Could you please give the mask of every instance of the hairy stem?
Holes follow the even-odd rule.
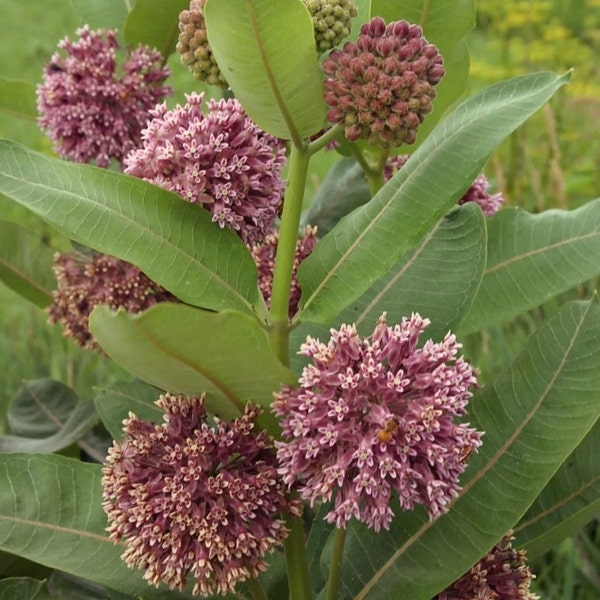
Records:
[[[285,543],[285,552],[288,576],[289,594],[289,600],[311,600],[312,598],[306,554],[303,525],[301,517],[289,517],[286,523],[290,531]]]
[[[340,580],[344,546],[346,537],[346,528],[337,528],[334,535],[333,547],[327,589],[326,600],[337,600]]]

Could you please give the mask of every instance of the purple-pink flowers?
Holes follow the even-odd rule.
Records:
[[[142,135],[143,141],[141,147],[131,152],[125,161],[125,172],[174,192],[193,203],[198,203],[211,212],[213,220],[221,226],[234,229],[246,243],[262,241],[271,230],[281,205],[285,185],[280,176],[285,159],[285,150],[283,142],[264,132],[251,121],[237,100],[210,100],[207,104],[207,114],[202,112],[203,95],[194,93],[187,96],[187,103],[169,111],[165,104],[158,105],[151,113],[152,118]]]
[[[77,30],[78,40],[72,43],[67,37],[59,43],[59,48],[66,52],[66,57],[57,52],[44,70],[44,80],[37,90],[38,98],[39,124],[53,142],[55,151],[63,158],[82,163],[94,162],[101,167],[107,167],[112,157],[121,163],[125,155],[139,144],[141,132],[149,116],[149,110],[171,93],[171,88],[163,85],[170,72],[162,63],[162,55],[157,51],[141,45],[135,50],[127,50],[127,57],[121,68],[117,67],[116,52],[119,47],[114,30],[92,31],[86,26]]]
[[[322,65],[326,76],[324,84],[324,100],[331,107],[326,117],[330,122],[343,124],[346,138],[350,141],[366,139],[369,143],[386,147],[414,143],[418,126],[432,109],[431,103],[435,95],[434,86],[438,84],[444,74],[443,60],[436,47],[425,40],[421,28],[404,21],[391,22],[387,26],[381,17],[376,17],[362,26],[357,42],[347,42],[341,50],[333,50]]]
[[[464,415],[476,378],[472,368],[457,352],[461,346],[450,332],[439,344],[430,340],[418,347],[418,338],[430,322],[416,313],[394,326],[388,326],[383,314],[370,337],[361,338],[354,325],[342,325],[339,330],[331,329],[331,340],[326,344],[309,337],[299,352],[313,360],[303,371],[298,388],[282,387],[273,404],[274,413],[281,418],[284,441],[277,443],[280,469],[286,483],[297,488],[301,497],[311,503],[333,500],[334,504],[326,519],[342,528],[354,517],[377,531],[382,527],[388,528],[393,514],[389,503],[395,491],[403,510],[412,510],[416,504],[425,504],[432,518],[442,513],[459,490],[458,479],[465,469],[468,456],[481,445],[481,433],[456,419]]]
[[[189,576],[194,580],[193,593],[205,596],[233,591],[236,584],[249,578],[255,578],[266,569],[265,556],[281,543],[287,534],[282,515],[299,513],[298,502],[286,499],[286,487],[277,473],[276,459],[271,440],[265,433],[255,431],[255,422],[260,410],[249,405],[242,416],[231,422],[216,421],[215,427],[207,425],[202,397],[163,394],[156,403],[164,412],[164,424],[158,425],[140,420],[132,413],[125,422],[123,443],[114,442],[103,470],[103,507],[108,516],[110,538],[115,541],[124,541],[127,547],[122,557],[128,566],[142,568],[149,583],[157,586],[162,582],[172,589],[183,589]]]

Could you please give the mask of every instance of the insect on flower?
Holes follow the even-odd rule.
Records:
[[[393,434],[397,432],[398,428],[398,422],[394,419],[387,419],[384,423],[384,427],[378,432],[377,437],[380,442],[384,443],[388,443],[392,440]]]
[[[461,452],[460,461],[463,464],[467,462],[471,456],[473,451],[473,447],[470,445],[466,445]]]

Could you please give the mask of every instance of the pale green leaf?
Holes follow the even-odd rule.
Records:
[[[37,118],[36,93],[35,86],[30,83],[23,81],[11,81],[0,77],[0,113],[4,113],[12,117],[24,119],[35,122]]]
[[[137,0],[69,0],[74,13],[79,17],[82,24],[87,24],[92,30],[99,29],[121,29],[126,18]]]

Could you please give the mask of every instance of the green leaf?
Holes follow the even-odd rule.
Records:
[[[597,258],[600,254],[600,199],[596,199],[573,211],[549,210],[539,214],[530,214],[517,208],[507,209],[501,211],[488,220],[488,260],[480,290],[461,328],[466,332],[474,331],[512,317],[541,304],[550,298],[576,285],[600,274],[600,264]]]
[[[35,86],[30,83],[23,81],[11,81],[0,77],[0,112],[13,117],[24,119],[35,122],[37,118],[36,93]]]
[[[325,105],[323,100],[322,77],[318,63],[312,23],[308,10],[300,0],[277,2],[270,0],[230,0],[226,2],[209,0],[205,7],[208,37],[213,53],[226,80],[250,117],[264,130],[277,137],[293,140],[295,145],[302,146],[302,140],[321,130],[325,122]]]
[[[0,238],[0,279],[3,283],[28,300],[42,308],[48,306],[52,301],[51,291],[57,288],[52,269],[54,252],[45,241],[17,225],[0,219],[0,228],[2,234]]]
[[[327,326],[306,322],[299,325],[291,334],[292,348],[297,349],[307,336],[318,337],[323,341],[329,339],[329,327],[337,328],[343,323],[354,323],[361,335],[370,335],[382,313],[386,311],[388,324],[400,323],[403,317],[417,312],[431,320],[431,324],[426,331],[426,338],[437,340],[458,326],[476,294],[485,264],[486,233],[485,220],[479,208],[471,202],[451,212],[434,227],[416,248],[406,254],[392,269],[389,273],[373,285],[366,293],[344,310]],[[297,371],[304,366],[305,359],[299,357],[291,361]]]
[[[465,92],[469,73],[469,55],[466,39],[467,34],[475,27],[476,21],[475,4],[474,0],[372,0],[371,15],[381,16],[387,23],[402,19],[421,26],[428,42],[436,45],[444,60],[445,74],[442,80],[436,87],[436,97],[433,103],[433,111],[426,118],[418,133],[417,145],[406,149],[407,153],[413,151],[429,134],[447,111]]]
[[[517,78],[492,86],[461,104],[451,115],[440,124],[408,161],[371,201],[341,220],[335,228],[321,240],[311,255],[299,267],[298,278],[303,291],[299,319],[327,323],[389,270],[410,249],[415,246],[424,235],[463,194],[480,171],[487,158],[502,139],[547,101],[554,92],[568,81],[568,75],[560,77],[546,72]]]
[[[267,334],[253,317],[231,311],[213,313],[178,304],[161,303],[138,315],[112,311],[103,305],[95,308],[90,318],[90,328],[96,340],[110,357],[137,377],[168,392],[195,395],[206,393],[206,410],[226,419],[239,416],[248,402],[258,404],[266,409],[262,417],[271,424],[275,421],[268,409],[272,401],[273,392],[279,390],[281,382],[292,385],[296,383],[295,375],[280,363],[272,352]]]
[[[600,514],[600,472],[598,461],[600,454],[600,423],[598,421],[583,441],[567,459],[546,486],[514,529],[517,546],[527,549],[529,559],[539,556],[557,545],[565,538],[580,529],[584,524]]]
[[[187,303],[213,309],[234,308],[252,313],[252,305],[262,302],[256,282],[256,265],[244,244],[233,231],[218,228],[206,210],[142,180],[90,166],[60,161],[29,150],[12,142],[0,140],[0,191],[25,206],[73,240],[135,264],[151,278]]]
[[[67,447],[76,442],[98,421],[93,403],[80,403],[72,390],[60,382],[49,379],[38,379],[25,383],[13,401],[8,412],[7,419],[10,429],[15,435],[0,436],[0,452],[55,452]]]
[[[397,513],[389,532],[375,534],[356,522],[350,525],[346,542],[342,579],[344,591],[341,598],[391,600],[401,597],[416,600],[428,600],[464,573],[480,558],[519,520],[559,467],[586,435],[600,415],[600,307],[597,301],[569,303],[535,335],[513,365],[490,386],[479,392],[471,401],[470,416],[471,424],[484,431],[483,445],[473,458],[461,482],[463,487],[447,513],[430,522],[423,510]]]
[[[83,463],[56,455],[15,454],[0,455],[0,517],[0,549],[89,580],[134,596],[157,600],[165,597],[166,589],[157,589],[147,584],[140,571],[128,569],[120,558],[125,548],[123,544],[116,545],[108,539],[104,530],[108,521],[102,509],[101,466]],[[169,591],[169,597],[182,598],[183,594]]]
[[[0,600],[50,600],[51,596],[46,586],[46,582],[26,577],[15,577],[0,580]]]
[[[133,5],[138,0],[70,0],[73,11],[80,18],[81,22],[87,24],[92,30],[99,29],[121,29],[126,18]]]
[[[136,47],[139,43],[159,50],[165,59],[174,51],[179,33],[178,24],[179,13],[189,8],[189,0],[170,0],[166,2],[162,0],[136,0],[134,8],[129,14],[125,23],[124,30],[125,39],[128,45]]]
[[[60,571],[54,571],[49,578],[47,585],[52,595],[52,598],[63,600],[133,600],[132,596],[123,594],[106,588],[83,578],[74,576]]]
[[[106,428],[115,440],[122,439],[123,420],[127,418],[130,411],[136,414],[140,419],[157,423],[162,422],[163,412],[154,404],[162,391],[142,382],[117,382],[102,390],[94,400],[97,412]]]

